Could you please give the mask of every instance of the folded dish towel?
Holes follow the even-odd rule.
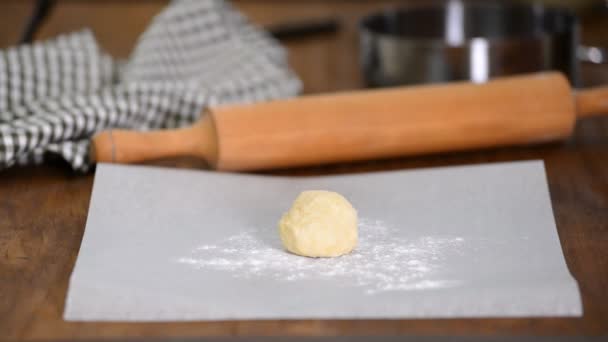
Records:
[[[91,32],[87,30],[61,36],[49,41],[9,48],[0,52],[0,169],[17,164],[41,163],[49,153],[59,155],[78,171],[87,171],[93,162],[87,157],[90,138],[95,132],[110,128],[125,128],[142,130],[179,127],[191,123],[199,117],[205,107],[229,103],[244,103],[293,96],[301,90],[301,83],[287,65],[285,50],[264,31],[255,27],[225,1],[217,0],[181,0],[173,2],[156,17],[139,40],[129,60],[124,63],[117,62],[101,50]]]

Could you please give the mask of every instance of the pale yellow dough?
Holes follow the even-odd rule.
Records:
[[[357,219],[357,212],[349,202],[341,195],[335,192],[314,190],[316,191],[303,191],[296,199],[288,212],[284,214],[279,223],[279,230],[282,243],[287,250],[295,254],[310,257],[335,257],[349,253],[356,247],[358,238]]]

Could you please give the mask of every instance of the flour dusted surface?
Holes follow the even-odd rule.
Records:
[[[190,255],[177,258],[177,262],[200,269],[230,272],[236,278],[271,277],[278,281],[289,282],[302,280],[342,278],[348,279],[351,285],[362,287],[367,294],[374,294],[387,291],[412,290],[451,287],[457,285],[457,281],[436,278],[436,274],[444,259],[457,254],[465,241],[459,237],[443,237],[431,236],[413,239],[398,237],[392,234],[393,228],[378,220],[362,219],[359,224],[360,241],[357,249],[350,254],[335,258],[314,259],[293,255],[283,249],[274,229],[249,229],[213,244],[207,244],[195,247]]]

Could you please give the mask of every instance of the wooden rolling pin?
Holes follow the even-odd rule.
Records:
[[[572,133],[577,117],[608,113],[608,87],[592,89],[573,93],[566,78],[559,73],[552,72],[498,79],[484,84],[458,83],[357,91],[315,96],[309,96],[249,105],[215,107],[191,127],[174,130],[146,132],[114,130],[99,133],[93,140],[92,153],[97,162],[135,163],[154,159],[179,156],[194,156],[206,159],[211,165],[220,170],[253,170],[370,159],[543,142],[567,137]]]

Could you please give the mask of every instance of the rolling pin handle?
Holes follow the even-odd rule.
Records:
[[[587,117],[603,115],[608,115],[608,86],[603,86],[585,90],[581,90],[575,93],[575,98],[577,114],[578,117]]]
[[[101,132],[94,137],[90,149],[90,155],[95,162],[118,163],[136,163],[165,158],[190,156],[204,159],[213,164],[217,155],[217,146],[214,125],[208,114],[192,126],[175,130],[163,130],[144,132],[129,130],[109,130]]]

